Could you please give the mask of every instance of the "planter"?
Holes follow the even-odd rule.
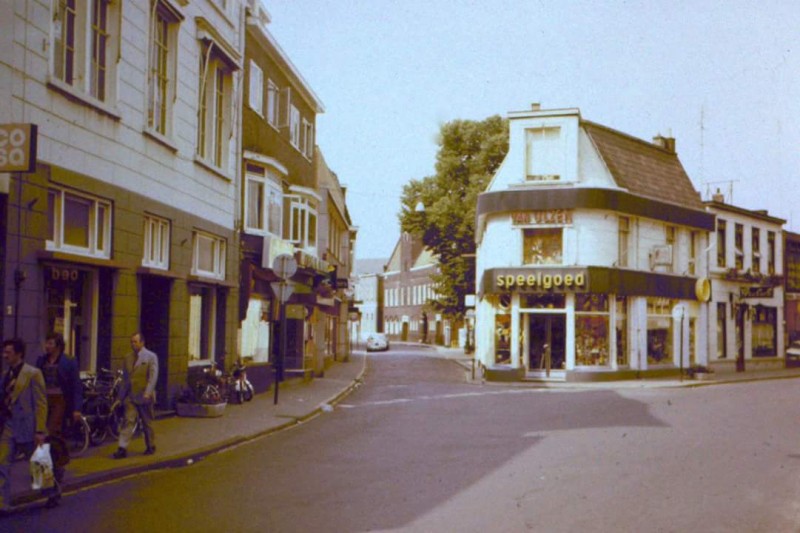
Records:
[[[218,417],[223,416],[227,402],[215,404],[205,404],[182,402],[176,402],[176,411],[178,416],[189,417]]]

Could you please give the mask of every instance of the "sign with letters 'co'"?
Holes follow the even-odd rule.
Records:
[[[36,163],[37,133],[37,126],[33,124],[0,124],[0,172],[30,172],[34,171]]]

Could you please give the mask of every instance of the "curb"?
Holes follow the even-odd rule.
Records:
[[[108,470],[87,474],[75,479],[64,482],[62,486],[62,494],[74,493],[84,489],[127,477],[151,471],[189,466],[209,456],[271,434],[296,426],[317,416],[323,412],[323,405],[335,405],[351,393],[363,383],[363,378],[366,372],[367,359],[365,356],[362,360],[362,368],[356,378],[344,389],[336,394],[326,401],[319,404],[307,414],[291,418],[287,422],[247,435],[234,437],[214,444],[166,457],[162,459],[141,464],[115,467]],[[21,507],[29,505],[47,498],[40,491],[26,490],[12,497],[12,505]]]

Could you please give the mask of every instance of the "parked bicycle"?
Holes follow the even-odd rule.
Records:
[[[122,381],[122,370],[114,371],[101,369],[98,373],[83,380],[84,386],[84,398],[83,413],[90,427],[90,440],[93,445],[99,445],[110,436],[115,439],[119,437],[119,433],[124,423],[124,406],[119,397],[120,386]],[[138,419],[134,428],[134,433],[138,433],[141,425]]]
[[[254,394],[254,389],[247,377],[246,367],[241,360],[237,360],[235,363],[232,371],[233,385],[231,393],[236,401],[241,404],[245,401],[252,401]]]

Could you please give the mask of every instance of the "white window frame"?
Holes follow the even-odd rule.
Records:
[[[300,149],[300,140],[301,126],[299,109],[296,106],[289,104],[289,112],[290,142],[295,148]]]
[[[111,254],[112,219],[112,204],[108,201],[96,197],[59,188],[51,187],[48,192],[48,216],[52,218],[53,233],[49,235],[45,246],[46,250],[65,252],[79,255],[102,258],[110,258]],[[90,204],[88,247],[77,246],[66,243],[64,233],[64,204],[67,197],[73,198]]]
[[[631,218],[626,216],[619,216],[618,223],[618,237],[619,241],[618,246],[618,250],[617,267],[629,267],[630,259],[630,244],[631,222]]]
[[[147,97],[146,108],[147,112],[146,127],[149,131],[166,137],[171,137],[173,128],[173,112],[176,90],[176,65],[179,25],[184,17],[165,0],[153,0],[151,4],[150,23],[150,34],[148,42],[148,72],[146,93]],[[166,26],[165,42],[160,42],[160,29]]]
[[[313,158],[314,142],[314,127],[312,123],[303,117],[302,122],[302,128],[300,134],[300,148],[302,153],[309,159]]]
[[[210,287],[196,286],[189,289],[189,307],[187,317],[189,366],[207,364],[213,357],[216,344],[217,327],[216,312],[219,295],[217,289]],[[206,344],[204,347],[202,341],[204,328],[206,328]],[[207,306],[207,313],[203,313],[203,303]]]
[[[92,104],[100,103],[101,108],[116,99],[116,59],[119,47],[119,12],[122,2],[110,0],[52,0],[50,23],[49,83]],[[105,27],[94,27],[95,8],[105,9]],[[72,35],[66,33],[72,27]],[[70,26],[68,18],[73,22]]]
[[[146,214],[144,217],[144,246],[142,262],[142,266],[164,270],[169,270],[170,255],[171,225],[169,220],[154,215]]]
[[[191,271],[193,275],[214,279],[224,280],[226,275],[226,239],[206,232],[195,230],[193,236],[193,252],[192,267]],[[212,270],[205,270],[201,268],[199,264],[200,254],[200,247],[203,242],[209,243],[211,247],[212,261]]]
[[[227,169],[231,142],[233,71],[219,58],[208,52],[207,45],[201,49],[199,90],[197,112],[197,156],[206,163],[219,169]]]
[[[282,236],[284,200],[282,188],[278,177],[268,168],[263,168],[263,175],[248,169],[245,174],[246,183],[245,190],[244,213],[245,231],[252,234]],[[260,185],[263,195],[260,216],[262,227],[250,225],[250,200],[251,182]],[[277,227],[271,227],[271,210],[277,206],[280,211],[277,217]],[[259,166],[248,163],[248,167],[253,166]]]
[[[264,116],[263,79],[263,72],[260,66],[255,61],[251,59],[249,65],[249,70],[248,77],[249,85],[248,106],[252,109],[259,115],[263,117]]]
[[[267,81],[266,117],[268,123],[272,126],[277,129],[279,125],[280,109],[280,92],[277,86],[273,80],[269,79]]]
[[[288,203],[289,223],[287,240],[293,243],[296,247],[301,249],[312,255],[316,255],[317,246],[319,217],[316,207],[309,198],[295,194],[288,194],[283,196]],[[313,226],[313,240],[311,234],[312,224]]]

